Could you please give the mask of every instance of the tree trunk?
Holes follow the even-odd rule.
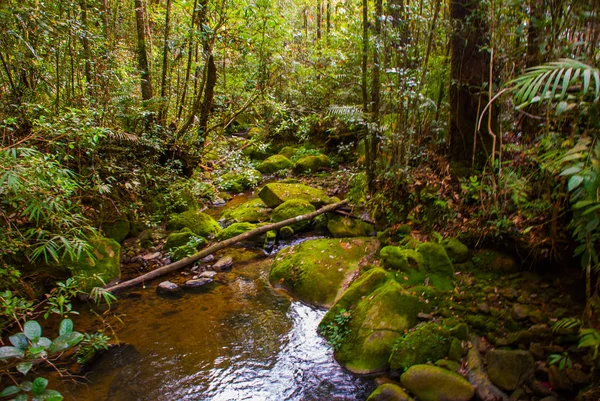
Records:
[[[368,112],[368,100],[367,77],[368,47],[368,0],[362,0],[363,35],[362,40],[362,59],[361,82],[362,96],[363,108],[363,112],[366,113]]]
[[[85,86],[89,95],[92,93],[91,89],[93,85],[93,77],[91,65],[91,56],[88,27],[87,4],[87,0],[80,0],[81,16],[81,21],[83,30],[83,34],[81,38],[83,50],[84,66],[84,73],[86,80],[86,84]]]
[[[316,25],[317,25],[316,29],[317,41],[320,41],[321,37],[322,17],[322,0],[317,0],[317,12]]]
[[[215,244],[204,249],[191,256],[152,271],[141,276],[107,288],[105,289],[112,293],[116,293],[125,289],[141,284],[182,268],[191,264],[202,258],[207,256],[217,251],[228,247],[234,244],[264,233],[273,230],[277,230],[283,227],[302,221],[311,219],[321,214],[332,211],[347,203],[347,199],[337,203],[325,206],[311,213],[295,217],[276,223],[263,226]]]
[[[331,29],[331,0],[327,0],[326,7],[326,29],[327,39],[329,39],[329,37]]]
[[[529,6],[530,10],[529,15],[529,24],[527,40],[527,58],[526,63],[527,67],[531,67],[539,65],[542,63],[542,54],[540,48],[542,41],[542,37],[540,27],[543,22],[543,3],[539,0],[529,0]]]
[[[196,13],[197,4],[197,0],[195,0],[193,7],[189,31],[188,44],[188,54],[186,70],[185,76],[179,108],[177,114],[177,120],[180,120],[183,110],[184,106],[185,108],[187,89],[188,85],[190,76],[192,62],[193,50],[193,32]]]
[[[164,126],[166,122],[166,116],[168,109],[168,103],[166,99],[167,93],[167,86],[168,64],[168,47],[170,24],[171,0],[167,0],[166,5],[165,28],[163,48],[162,78],[161,83],[161,96],[163,104],[161,108],[160,119],[161,124]]]
[[[206,82],[203,100],[200,111],[199,126],[198,130],[200,142],[203,146],[208,130],[208,122],[214,98],[214,90],[217,79],[217,69],[214,60],[214,56],[210,53],[207,63],[207,69]]]
[[[454,159],[460,161],[470,161],[473,157],[474,145],[476,140],[477,126],[479,119],[479,111],[487,104],[488,100],[483,86],[487,81],[489,70],[489,56],[484,49],[488,45],[484,17],[484,10],[480,10],[480,0],[450,0],[450,10],[453,26],[451,57],[451,80],[450,95],[451,119],[449,128],[451,153]],[[480,162],[484,161],[491,148],[491,138],[483,124],[482,133],[476,153],[476,159]]]
[[[149,67],[146,41],[147,43],[144,14],[145,15],[143,0],[135,0],[135,8],[137,31],[137,35],[138,43],[137,47],[138,59],[138,67],[140,71],[142,100],[148,100],[153,97],[153,92]]]

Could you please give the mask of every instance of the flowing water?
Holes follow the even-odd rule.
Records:
[[[131,345],[114,349],[98,362],[87,376],[89,384],[72,386],[62,389],[65,398],[80,401],[95,400],[127,401],[140,400],[211,400],[218,401],[241,400],[364,400],[373,388],[372,381],[355,377],[342,369],[333,359],[331,349],[316,332],[317,325],[325,312],[302,304],[274,291],[268,283],[268,272],[272,260],[261,253],[238,249],[233,251],[235,264],[231,272],[218,274],[217,281],[201,292],[187,293],[182,299],[172,300],[159,297],[155,294],[155,283],[142,290],[139,298],[130,297],[119,301],[117,312],[125,324],[116,331],[121,342]]]

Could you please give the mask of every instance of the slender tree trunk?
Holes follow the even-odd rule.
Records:
[[[488,45],[486,33],[487,29],[479,0],[450,0],[450,7],[451,18],[454,25],[452,37],[451,64],[451,79],[450,96],[451,118],[449,130],[450,138],[450,146],[453,158],[462,161],[469,161],[474,157],[473,150],[479,117],[478,113],[479,105],[487,103],[487,97],[483,85],[488,82],[489,64],[490,57],[484,50]],[[477,160],[483,161],[491,148],[491,139],[483,125],[484,132],[480,143]]]
[[[540,48],[542,37],[540,29],[540,26],[543,22],[543,2],[540,0],[530,0],[529,3],[530,13],[529,24],[527,36],[527,58],[526,63],[527,67],[537,66],[542,63],[542,56]]]
[[[145,14],[143,0],[134,0],[135,4],[135,8],[137,31],[137,39],[138,43],[137,47],[138,59],[138,66],[140,73],[141,82],[140,82],[142,97],[143,100],[150,100],[153,96],[153,92],[147,52],[147,41],[144,16]]]
[[[321,37],[322,17],[322,0],[317,0],[317,5],[316,32],[317,41],[320,41]]]
[[[327,37],[329,40],[329,37],[331,29],[331,0],[327,0],[326,7],[326,31]]]
[[[368,0],[362,0],[363,35],[362,38],[362,59],[361,82],[362,96],[363,108],[363,112],[368,113],[368,99],[367,76],[368,48],[368,23]]]
[[[161,109],[160,122],[164,127],[166,121],[166,117],[168,110],[168,103],[166,99],[167,95],[167,87],[168,65],[169,47],[168,43],[169,39],[170,21],[171,4],[171,0],[167,0],[166,5],[165,28],[163,48],[162,78],[161,83],[161,96],[163,104]]]
[[[195,0],[193,7],[188,40],[188,54],[186,70],[183,86],[180,104],[177,115],[177,120],[180,120],[186,100],[187,89],[190,77],[193,53],[193,39],[195,16],[196,16],[197,0]]]
[[[204,144],[208,130],[208,122],[213,102],[215,85],[217,80],[217,69],[214,60],[214,56],[210,53],[207,63],[207,76],[203,100],[200,112],[199,125],[198,131],[199,133],[198,137],[201,138],[200,143]]]
[[[83,31],[83,34],[81,39],[82,41],[84,64],[84,73],[86,80],[86,87],[88,94],[92,95],[93,81],[93,77],[91,63],[91,55],[89,38],[88,23],[87,0],[80,0],[81,14],[81,19]]]

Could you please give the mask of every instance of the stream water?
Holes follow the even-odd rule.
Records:
[[[234,267],[232,271],[218,274],[217,281],[201,292],[186,293],[182,299],[172,300],[159,297],[155,294],[156,282],[142,290],[139,298],[130,297],[119,301],[117,311],[124,324],[116,330],[120,342],[130,345],[113,350],[98,362],[87,376],[89,384],[70,385],[62,389],[65,399],[81,401],[94,400],[128,401],[139,400],[212,400],[217,401],[240,400],[364,400],[373,389],[372,380],[358,378],[344,371],[333,359],[331,349],[315,330],[325,312],[302,304],[274,291],[268,281],[268,272],[272,259],[257,251],[235,249],[226,251],[234,256]]]

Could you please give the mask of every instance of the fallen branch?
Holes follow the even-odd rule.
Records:
[[[311,219],[321,214],[332,211],[347,203],[347,199],[343,201],[325,206],[319,209],[314,212],[288,219],[280,222],[262,226],[250,231],[212,245],[190,256],[173,263],[164,266],[136,278],[106,288],[106,290],[114,294],[125,289],[135,286],[180,269],[193,263],[217,251],[237,243],[272,230],[277,230],[283,227],[302,221]]]

